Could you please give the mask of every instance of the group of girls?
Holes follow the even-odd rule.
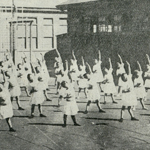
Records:
[[[74,116],[78,113],[78,108],[75,99],[80,97],[81,90],[83,90],[85,94],[85,98],[87,99],[87,103],[85,109],[85,113],[88,113],[89,107],[91,103],[95,103],[97,105],[99,112],[105,113],[101,106],[100,102],[101,96],[101,92],[105,93],[104,94],[104,104],[106,104],[106,96],[109,95],[111,96],[113,104],[117,104],[115,99],[115,95],[121,97],[121,101],[122,105],[121,110],[121,116],[119,121],[121,122],[123,121],[124,113],[125,109],[127,108],[132,120],[134,121],[138,121],[138,119],[134,117],[133,112],[135,109],[137,104],[137,100],[139,100],[143,109],[147,110],[144,104],[145,99],[147,94],[146,92],[150,87],[150,60],[148,55],[146,55],[147,59],[148,59],[147,72],[144,73],[144,81],[143,78],[143,72],[141,66],[137,61],[138,69],[134,71],[132,76],[130,64],[126,60],[126,64],[128,69],[127,72],[124,67],[124,64],[120,55],[118,54],[120,61],[121,62],[117,62],[117,66],[116,75],[118,79],[118,92],[115,83],[114,85],[113,69],[110,57],[108,60],[109,64],[109,68],[105,68],[102,74],[101,63],[102,63],[101,58],[101,54],[99,50],[99,58],[94,60],[94,64],[92,68],[88,63],[85,63],[83,57],[81,57],[82,61],[82,65],[78,66],[77,59],[72,51],[72,58],[70,61],[70,69],[68,66],[68,62],[66,59],[64,67],[60,54],[57,50],[58,55],[59,56],[55,58],[56,62],[54,67],[55,69],[57,89],[57,95],[59,92],[59,106],[63,105],[64,121],[64,126],[66,126],[66,119],[68,115]],[[75,87],[78,87],[79,91],[78,92],[78,96],[75,96]],[[64,92],[64,88],[68,90]],[[72,97],[71,91],[74,93]]]
[[[21,106],[19,97],[20,97],[22,89],[24,88],[27,94],[27,96],[31,97],[30,101],[31,109],[31,116],[29,117],[33,118],[34,116],[34,110],[36,105],[38,105],[39,113],[40,113],[40,117],[46,117],[42,112],[42,108],[41,104],[45,101],[43,100],[51,101],[47,94],[48,89],[49,91],[48,82],[50,77],[47,69],[43,55],[41,53],[41,59],[37,59],[37,62],[31,63],[27,60],[27,58],[25,54],[22,58],[22,62],[19,63],[15,65],[14,64],[12,60],[11,54],[8,52],[4,54],[4,58],[5,59],[0,62],[0,119],[6,119],[7,122],[9,127],[9,131],[13,132],[17,131],[12,127],[11,120],[12,115],[13,117],[13,108],[12,103],[15,98],[18,108],[18,110],[23,110],[25,109]]]

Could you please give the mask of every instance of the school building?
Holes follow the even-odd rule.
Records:
[[[3,57],[3,53],[8,49],[12,54],[14,62],[16,62],[20,61],[20,57],[24,52],[30,60],[34,59],[34,58],[39,56],[41,52],[42,53],[44,54],[57,48],[57,42],[56,35],[67,33],[67,15],[66,11],[62,11],[58,10],[55,6],[56,5],[58,0],[55,2],[51,1],[51,3],[46,0],[42,1],[38,1],[36,4],[33,0],[27,2],[26,0],[24,2],[24,3],[18,0],[10,0],[8,4],[6,0],[2,2],[4,3],[0,2],[0,52],[1,58]]]
[[[80,62],[80,56],[84,56],[85,59],[90,63],[92,62],[92,58],[97,58],[97,51],[101,49],[102,57],[102,66],[108,67],[108,60],[109,56],[112,59],[114,70],[116,69],[116,62],[119,61],[117,54],[121,55],[124,61],[128,60],[131,65],[132,69],[136,69],[137,66],[136,61],[138,60],[141,64],[144,70],[147,62],[146,58],[146,54],[150,54],[150,0],[89,0],[69,0],[61,4],[57,5],[57,8],[63,11],[67,10],[68,14],[68,34],[63,34],[58,36],[58,49],[62,51],[62,55],[65,52],[68,57],[70,57],[70,49],[75,51],[75,54]]]

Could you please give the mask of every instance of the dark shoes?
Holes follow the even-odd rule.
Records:
[[[16,130],[12,128],[10,128],[9,131],[12,132],[16,132]]]
[[[134,117],[131,117],[131,120],[134,121],[138,121],[140,120]]]
[[[19,106],[18,110],[24,110],[24,108],[20,107]]]
[[[118,102],[114,101],[111,103],[118,104],[116,103]]]
[[[123,122],[123,118],[120,118],[119,122]]]
[[[47,117],[45,115],[41,114],[40,113],[40,117]]]
[[[100,113],[104,113],[106,112],[102,109],[100,109],[99,111]]]
[[[74,126],[82,126],[77,123],[74,123]]]
[[[47,101],[52,101],[52,100],[47,98],[46,102]]]

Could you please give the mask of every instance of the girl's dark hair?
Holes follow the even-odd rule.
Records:
[[[17,66],[18,69],[20,64],[21,66],[21,63],[18,63]]]

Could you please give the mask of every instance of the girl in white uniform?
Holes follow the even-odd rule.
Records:
[[[29,73],[27,69],[26,71],[25,69],[20,62],[19,64],[18,62],[17,67],[17,81],[20,87],[20,88],[24,88],[27,95],[28,96],[30,96],[27,86],[28,86],[28,82],[27,75]]]
[[[102,91],[101,84],[103,81],[103,76],[101,68],[101,62],[102,64],[101,58],[101,54],[99,50],[99,59],[98,60],[96,59],[94,60],[95,64],[93,67],[93,77],[99,85],[101,91]]]
[[[147,53],[146,55],[148,62],[147,66],[146,64],[147,70],[144,74],[144,78],[145,84],[144,85],[147,93],[150,88],[150,59]]]
[[[131,71],[130,64],[127,62],[129,72],[128,76],[126,73],[122,74],[121,78],[123,82],[122,83],[120,86],[121,86],[122,90],[122,101],[121,116],[119,121],[122,122],[123,122],[124,112],[127,107],[129,113],[131,117],[131,120],[136,121],[137,121],[139,120],[135,118],[133,114],[132,108],[137,105],[137,101],[135,91],[134,93],[134,88],[132,80],[132,76]]]
[[[56,77],[55,81],[55,85],[57,85],[57,78],[59,78],[59,76],[57,76],[58,72],[61,70],[63,70],[63,64],[61,56],[58,50],[56,48],[56,50],[58,57],[55,57],[54,70],[55,68],[55,77]],[[57,93],[58,93],[58,92],[57,91]]]
[[[0,119],[5,119],[8,125],[9,129],[10,132],[14,132],[17,130],[14,130],[12,126],[11,119],[13,116],[13,111],[12,104],[10,99],[10,95],[8,89],[6,88],[1,84],[0,85]]]
[[[5,87],[9,88],[11,100],[13,102],[14,97],[16,99],[17,107],[18,105],[18,110],[24,110],[21,106],[19,97],[21,94],[21,90],[18,83],[16,78],[14,74],[10,74],[7,70],[5,73],[6,78],[6,82],[9,83],[5,85],[8,85]]]
[[[79,72],[77,62],[77,60],[74,54],[74,51],[72,51],[72,53],[73,59],[71,59],[71,63],[69,71],[72,82],[74,82],[74,85],[78,80]]]
[[[118,93],[120,96],[121,92],[121,86],[119,85],[122,85],[122,81],[121,76],[122,74],[126,73],[124,68],[124,64],[120,55],[118,53],[118,56],[120,60],[121,61],[117,63],[117,67],[118,67],[116,71],[116,74],[118,78]]]
[[[144,104],[144,103],[143,99],[144,100],[146,96],[145,86],[144,88],[144,82],[142,77],[143,71],[142,71],[140,63],[137,61],[138,67],[139,65],[139,70],[135,70],[134,75],[135,73],[134,80],[134,88],[136,95],[137,99],[139,99],[143,109],[147,110],[147,109]]]
[[[43,78],[38,77],[38,79],[37,81],[33,74],[28,74],[28,76],[27,77],[30,83],[29,85],[31,90],[30,92],[31,96],[31,102],[30,100],[31,108],[31,114],[30,118],[33,118],[34,116],[34,110],[36,105],[38,105],[39,113],[40,113],[40,117],[46,117],[46,116],[42,114],[42,105],[41,107],[42,103],[46,100],[45,92],[45,88],[46,88],[44,83],[42,79]]]
[[[91,103],[96,103],[97,106],[99,110],[99,112],[106,112],[101,108],[100,101],[100,97],[101,99],[99,88],[97,83],[92,72],[90,65],[87,63],[90,73],[88,76],[86,73],[85,77],[86,77],[88,81],[87,82],[88,86],[87,91],[87,97],[88,101],[86,107],[85,113],[88,113],[88,109],[89,109]]]
[[[109,62],[110,66],[109,71],[106,67],[105,69],[104,82],[103,80],[102,88],[104,92],[104,104],[106,104],[106,98],[107,94],[110,94],[112,99],[112,103],[117,103],[114,99],[114,95],[116,92],[116,87],[114,83],[113,75],[112,74],[113,70],[111,60],[109,57]]]
[[[79,77],[78,81],[78,85],[79,89],[78,93],[78,97],[79,99],[79,95],[82,89],[84,90],[85,97],[87,98],[87,80],[84,76],[85,73],[86,75],[86,68],[83,56],[82,58],[82,65],[79,66],[80,72],[79,70],[79,75],[78,79]]]
[[[67,116],[70,115],[71,115],[71,117],[75,126],[80,126],[76,121],[75,115],[78,113],[78,107],[75,100],[75,93],[72,83],[68,83],[65,81],[64,80],[61,84],[61,88],[59,92],[60,96],[59,99],[64,99],[60,101],[64,101],[62,102],[64,107],[63,108],[63,115],[64,113],[63,117],[64,123],[63,127],[66,127],[67,123]]]

